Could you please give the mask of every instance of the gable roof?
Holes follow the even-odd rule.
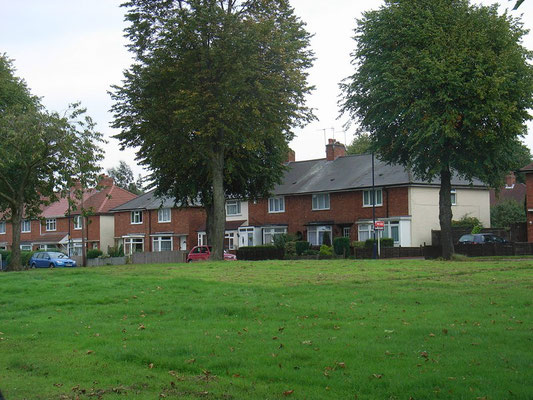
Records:
[[[155,196],[155,189],[154,189],[135,198],[125,203],[116,206],[109,211],[114,212],[136,210],[156,210],[160,208],[173,208],[177,206],[174,199],[166,196],[162,197]],[[200,206],[200,203],[197,203],[192,206]]]
[[[372,154],[362,154],[340,157],[332,161],[321,159],[288,163],[289,169],[285,174],[283,182],[275,187],[273,194],[278,195],[300,194],[322,192],[332,192],[372,188]],[[418,179],[408,170],[396,164],[389,164],[376,158],[374,162],[374,174],[375,186],[381,187],[386,186],[419,185],[440,185],[439,181],[435,180],[428,182]],[[485,184],[476,178],[471,182],[461,178],[454,174],[452,178],[452,186],[487,188]]]

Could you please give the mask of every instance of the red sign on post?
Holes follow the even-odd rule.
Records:
[[[385,225],[384,221],[375,221],[374,226],[375,229],[378,230],[382,230],[384,229],[384,225]]]

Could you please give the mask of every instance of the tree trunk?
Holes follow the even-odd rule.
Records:
[[[22,270],[23,268],[21,261],[20,238],[21,232],[22,210],[17,207],[12,207],[11,211],[12,215],[11,217],[12,227],[12,239],[11,258],[7,270],[12,271]]]
[[[212,208],[213,206],[212,221],[212,238],[209,239],[212,246],[213,246],[211,258],[214,260],[223,260],[224,241],[225,231],[225,207],[224,176],[224,149],[216,149],[211,159],[213,197]]]
[[[441,183],[439,195],[439,218],[441,231],[441,235],[442,257],[446,260],[450,260],[454,252],[454,248],[451,225],[452,218],[451,203],[451,173],[448,165],[441,170]]]
[[[210,203],[206,204],[205,203],[206,219],[206,242],[208,245],[212,245],[212,242],[211,237],[212,239],[214,233],[213,222],[213,218],[214,210],[213,205],[213,201],[211,198]]]

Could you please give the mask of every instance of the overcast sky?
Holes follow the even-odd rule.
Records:
[[[123,0],[0,0],[0,53],[6,53],[14,62],[16,75],[25,79],[33,94],[42,97],[44,105],[50,110],[62,112],[72,102],[81,101],[109,142],[105,147],[106,155],[103,165],[105,169],[117,165],[119,160],[125,160],[137,174],[143,171],[136,166],[134,150],[119,151],[118,141],[110,137],[117,132],[109,127],[112,115],[108,112],[112,103],[107,92],[112,84],[120,84],[123,70],[131,64],[131,58],[125,48],[123,9],[118,6]],[[353,72],[349,55],[356,45],[352,38],[356,18],[360,18],[362,11],[378,8],[383,2],[379,0],[291,0],[296,12],[307,24],[308,31],[314,34],[311,44],[317,58],[310,74],[310,82],[317,87],[308,100],[308,105],[314,108],[318,120],[297,131],[297,136],[291,144],[296,153],[296,159],[301,160],[325,157],[324,138],[334,137],[341,142],[351,142],[355,128],[343,133],[345,118],[339,119],[337,103],[339,94],[338,83]],[[524,15],[525,26],[529,29],[533,28],[533,0],[526,0],[518,11],[510,11],[515,16]],[[531,131],[524,142],[533,150],[533,125],[529,124]],[[511,9],[515,1],[499,0],[501,10],[507,7]],[[526,47],[533,50],[533,33],[526,38]],[[478,0],[478,3],[491,4],[495,1]]]

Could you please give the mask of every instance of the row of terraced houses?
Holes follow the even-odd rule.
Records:
[[[225,244],[228,249],[272,243],[274,236],[284,233],[294,234],[314,245],[322,244],[326,233],[332,238],[340,236],[350,237],[352,241],[364,241],[372,236],[372,155],[345,155],[345,146],[331,139],[326,146],[326,158],[295,162],[294,152],[290,154],[287,163],[288,168],[282,183],[274,188],[272,196],[258,201],[227,199]],[[88,248],[100,248],[105,252],[109,246],[123,245],[125,253],[179,250],[188,250],[198,244],[206,244],[205,212],[200,205],[181,208],[176,206],[173,199],[155,197],[153,191],[140,196],[136,196],[114,185],[111,178],[105,177],[102,183],[103,189],[87,191],[84,198],[86,207],[91,207],[92,213],[86,224],[79,214],[68,210],[68,202],[64,199],[43,209],[41,220],[23,220],[21,247],[26,250],[51,247],[60,247],[75,255],[80,253],[82,230],[87,238]],[[424,182],[418,179],[407,169],[376,160],[374,164],[375,210],[376,218],[385,222],[384,236],[393,238],[396,246],[417,246],[431,242],[431,229],[439,229],[438,214],[439,182]],[[465,215],[476,217],[486,226],[490,226],[489,189],[481,181],[468,182],[456,176],[452,180],[452,209],[455,219]],[[0,248],[9,248],[11,243],[11,226],[5,221],[0,221]]]

